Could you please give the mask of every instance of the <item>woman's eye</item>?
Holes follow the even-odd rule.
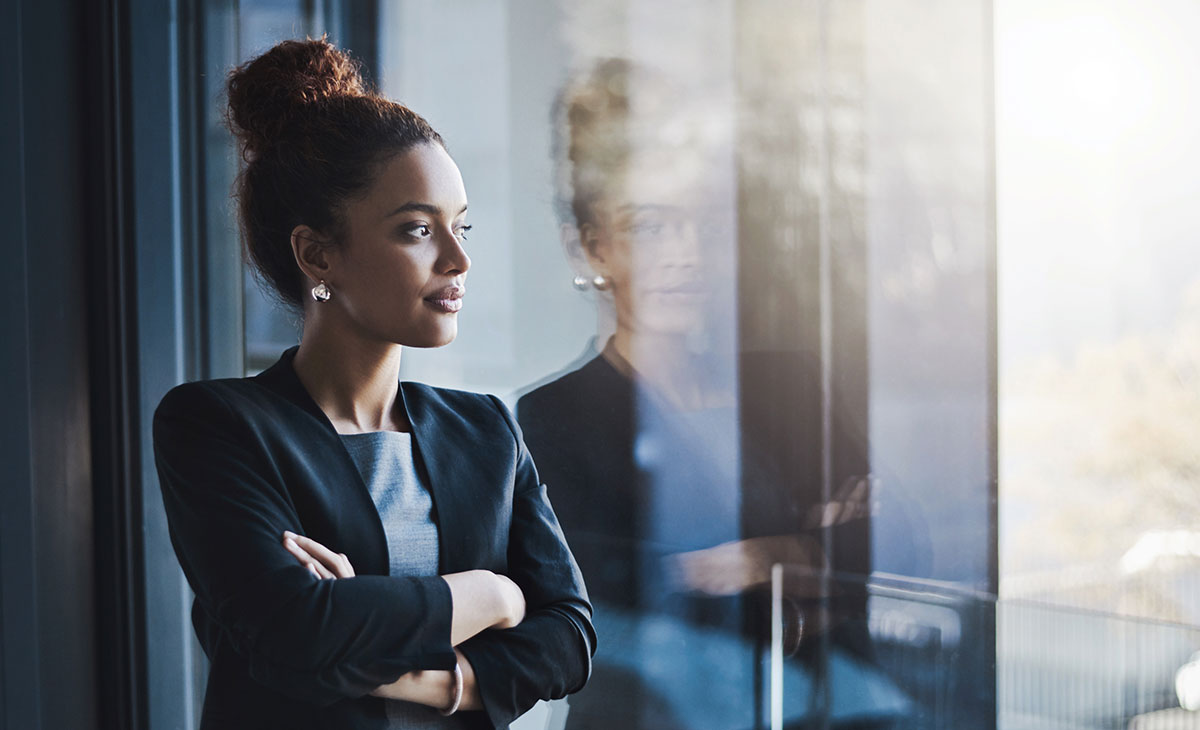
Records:
[[[664,227],[663,224],[655,222],[641,222],[635,223],[628,227],[628,232],[634,235],[649,236],[657,236],[661,234]]]
[[[431,230],[429,226],[425,225],[415,225],[402,230],[404,234],[414,238],[428,238],[431,234]]]
[[[470,225],[465,225],[459,227],[456,232],[457,237],[461,241],[467,240],[467,233],[474,227]]]

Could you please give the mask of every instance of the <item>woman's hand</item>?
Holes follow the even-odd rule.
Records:
[[[335,553],[316,541],[286,530],[283,534],[283,545],[300,563],[308,568],[318,579],[333,578],[347,578],[355,576],[354,569],[345,553]]]
[[[453,672],[445,670],[418,670],[406,673],[390,684],[380,686],[368,693],[374,696],[418,703],[438,709],[448,708],[453,701],[455,682]],[[464,655],[456,650],[458,664],[463,676],[463,692],[459,710],[474,710],[483,709],[473,668]]]
[[[526,605],[524,594],[518,585],[508,577],[485,570],[473,570],[442,576],[450,588],[454,608],[451,626],[451,643],[455,646],[488,628],[503,629],[517,627],[525,617]],[[452,672],[441,670],[419,670],[406,673],[390,684],[377,687],[369,693],[381,697],[410,701],[440,709],[449,706],[453,699],[454,681]],[[287,550],[319,579],[350,578],[356,574],[345,553],[335,553],[317,541],[286,530],[283,534],[283,544]],[[460,710],[482,709],[473,668],[468,660],[455,649],[464,683]]]
[[[821,594],[820,576],[828,570],[828,562],[820,545],[814,538],[803,534],[755,538],[725,543],[709,548],[667,556],[664,565],[670,580],[679,590],[694,591],[717,596],[733,595],[770,582],[772,565],[781,563],[789,577],[789,590],[810,597]]]
[[[450,588],[454,611],[451,640],[455,646],[486,629],[506,629],[518,626],[525,617],[526,605],[524,595],[520,588],[508,577],[485,570],[474,570],[442,576]],[[354,578],[355,571],[345,553],[335,553],[317,541],[286,530],[283,534],[283,544],[288,551],[318,579]]]
[[[879,480],[870,475],[849,477],[833,493],[829,501],[816,504],[809,511],[803,524],[804,529],[830,528],[852,521],[867,518],[876,513],[878,506],[878,495],[881,485]]]

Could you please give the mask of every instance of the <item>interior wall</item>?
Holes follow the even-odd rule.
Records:
[[[94,684],[93,503],[89,424],[86,273],[82,143],[80,14],[69,0],[14,1],[4,4],[8,39],[0,51],[0,154],[6,162],[0,169],[0,214],[4,222],[4,305],[0,310],[0,397],[6,408],[0,423],[0,464],[5,465],[0,494],[0,727],[9,729],[97,727],[98,699]]]

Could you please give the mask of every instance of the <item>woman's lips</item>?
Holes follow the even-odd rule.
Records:
[[[462,307],[462,298],[465,293],[465,289],[461,287],[451,286],[444,289],[424,299],[424,301],[437,310],[447,313],[454,313],[459,311]]]
[[[697,283],[688,283],[654,287],[643,290],[646,296],[654,297],[669,301],[681,301],[694,300],[705,296],[708,291]]]
[[[427,299],[423,301],[442,312],[451,313],[458,312],[462,306],[462,299]]]
[[[661,294],[659,295],[675,294],[702,295],[706,293],[706,288],[701,280],[693,279],[684,279],[686,280],[666,281],[660,281],[656,283],[646,282],[649,285],[645,287],[645,291],[650,294]]]

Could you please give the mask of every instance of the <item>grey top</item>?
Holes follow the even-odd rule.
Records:
[[[363,478],[382,521],[389,551],[389,574],[395,576],[429,576],[438,574],[439,542],[437,523],[429,487],[415,465],[411,434],[392,431],[377,431],[357,434],[341,434],[341,439]],[[435,710],[418,704],[394,700],[385,700],[389,726],[394,730],[459,728],[466,726],[461,715],[445,717]]]

